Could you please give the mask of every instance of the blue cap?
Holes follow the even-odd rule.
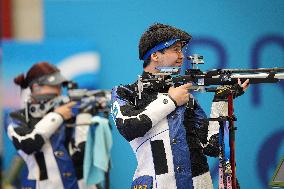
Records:
[[[178,41],[180,41],[180,39],[171,39],[171,40],[164,42],[161,43],[155,46],[151,49],[148,51],[147,52],[143,57],[143,60],[146,60],[151,54],[156,52],[160,50],[162,50],[171,46]]]

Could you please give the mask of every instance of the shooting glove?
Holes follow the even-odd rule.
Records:
[[[214,100],[212,100],[216,102],[219,101],[223,101],[227,100],[227,98],[230,93],[231,90],[232,92],[234,100],[235,98],[244,94],[244,91],[241,85],[237,84],[233,84],[235,85],[224,85],[217,87],[217,89],[215,93]]]

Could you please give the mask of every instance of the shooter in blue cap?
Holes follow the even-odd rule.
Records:
[[[188,92],[192,84],[188,83],[178,87],[164,86],[156,79],[159,74],[157,67],[181,67],[184,59],[183,48],[192,38],[190,34],[177,28],[167,25],[158,23],[150,26],[143,34],[139,43],[139,59],[144,61],[143,65],[144,71],[141,77],[150,82],[142,84],[138,81],[132,84],[114,87],[112,97],[112,113],[116,126],[120,133],[130,144],[136,156],[138,164],[133,179],[131,188],[179,189],[213,189],[212,180],[209,171],[206,155],[215,156],[219,155],[218,135],[219,129],[218,123],[213,124],[209,123],[205,113],[196,100],[191,106],[188,103],[190,98],[195,98]],[[224,108],[223,103],[213,101],[211,115],[217,116],[221,114]],[[171,75],[167,75],[163,80],[170,79]],[[143,85],[150,85],[144,88]],[[241,90],[246,88],[244,85]]]

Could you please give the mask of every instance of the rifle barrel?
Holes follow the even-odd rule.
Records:
[[[269,78],[270,76],[270,74],[268,73],[258,73],[256,74],[233,74],[232,73],[231,78],[246,78],[248,79],[253,78],[257,79],[258,78]],[[284,79],[284,73],[276,73],[278,74],[273,74],[273,78],[278,79]]]
[[[196,75],[195,77],[191,75],[187,75],[176,77],[173,78],[173,82],[176,83],[184,83],[193,82],[200,86],[219,85],[231,85],[237,83],[238,83],[238,78],[243,82],[247,79],[249,79],[250,84],[271,83],[276,83],[280,81],[278,80],[284,79],[284,73],[270,74],[272,73],[254,73],[252,74],[231,74],[227,75],[230,77],[226,78],[222,75],[222,74],[209,77],[207,77],[203,75]]]
[[[278,68],[274,67],[276,68],[265,68],[249,69],[221,69],[220,71],[228,72],[233,73],[253,73],[268,72],[284,72],[284,68]]]

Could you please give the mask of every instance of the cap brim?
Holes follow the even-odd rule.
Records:
[[[143,60],[145,60],[149,57],[150,57],[151,54],[156,52],[160,50],[162,50],[168,48],[174,44],[179,41],[181,41],[181,40],[177,38],[178,39],[171,39],[167,41],[160,43],[148,51],[146,53],[143,57]]]
[[[49,75],[41,78],[38,80],[38,84],[43,85],[52,85],[50,86],[60,85],[68,81],[67,79],[60,74],[60,72],[56,72],[54,73]]]

